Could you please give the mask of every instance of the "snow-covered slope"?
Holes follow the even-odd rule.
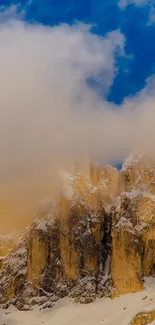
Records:
[[[0,311],[0,324],[13,325],[39,325],[43,324],[48,325],[93,325],[113,325],[117,324],[122,325],[128,325],[134,316],[140,311],[147,310],[151,310],[155,308],[155,278],[146,279],[146,290],[138,293],[125,295],[115,299],[104,298],[96,300],[94,303],[87,305],[74,304],[66,299],[62,299],[53,309],[48,309],[40,311],[38,309],[28,312],[20,312],[14,309],[10,309],[6,311]]]

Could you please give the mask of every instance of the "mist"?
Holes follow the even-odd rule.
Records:
[[[148,80],[145,89],[132,98],[126,98],[123,104],[119,106],[106,102],[106,96],[117,72],[115,59],[116,55],[122,56],[126,55],[124,51],[125,41],[124,37],[119,30],[108,34],[104,38],[90,33],[91,26],[80,24],[69,26],[64,24],[56,27],[45,27],[37,24],[29,25],[17,19],[2,19],[0,25],[0,42],[1,46],[0,57],[0,150],[0,215],[2,231],[13,228],[15,224],[22,225],[25,220],[29,220],[32,214],[37,208],[39,201],[46,196],[53,197],[58,190],[60,170],[67,168],[71,164],[85,157],[103,164],[115,164],[124,160],[131,151],[138,150],[155,155],[155,147],[152,140],[155,135],[154,78]],[[102,85],[103,99],[91,87],[87,81],[92,77]]]

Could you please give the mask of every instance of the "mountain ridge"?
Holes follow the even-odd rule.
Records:
[[[101,167],[95,164],[90,164],[86,174],[77,169],[73,174],[66,174],[59,200],[54,204],[50,204],[40,213],[41,217],[35,220],[22,235],[20,241],[5,257],[1,258],[0,267],[0,303],[5,307],[13,304],[19,309],[31,309],[33,305],[41,305],[41,308],[51,306],[60,298],[68,296],[78,302],[87,303],[94,301],[98,297],[108,296],[113,297],[132,292],[143,291],[143,278],[155,275],[155,232],[154,228],[155,220],[155,165],[153,161],[142,155],[135,156],[125,161],[121,172],[110,166]]]

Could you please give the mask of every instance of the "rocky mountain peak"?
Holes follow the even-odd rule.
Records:
[[[143,155],[136,154],[126,160],[121,171],[109,166],[101,167],[95,164],[89,164],[86,169],[75,168],[71,174],[63,173],[63,184],[60,196],[57,202],[48,202],[41,210],[32,224],[20,235],[20,240],[6,250],[7,244],[1,241],[1,248],[3,245],[3,256],[0,263],[0,303],[6,306],[13,304],[20,309],[29,309],[35,304],[40,304],[42,308],[53,305],[59,298],[67,296],[82,303],[87,303],[92,301],[97,297],[118,295],[143,290],[143,277],[155,276],[155,232],[154,228],[155,220],[155,195],[154,191],[155,169],[154,162]]]

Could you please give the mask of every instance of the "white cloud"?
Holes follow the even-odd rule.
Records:
[[[154,0],[119,0],[118,6],[119,4],[120,9],[125,9],[129,4],[133,4],[137,6],[149,5],[150,10],[149,17],[148,25],[155,23],[155,4]]]
[[[8,7],[2,6],[0,6],[0,23],[3,23],[9,20],[10,19],[22,19],[24,14],[24,10],[21,10],[21,9],[20,5],[16,5],[12,4],[12,5]]]
[[[150,1],[148,0],[120,0],[119,2],[119,6],[121,9],[125,9],[129,4],[134,4],[138,6],[144,5],[148,3],[150,3]]]
[[[133,138],[134,131],[133,126],[137,123],[139,133],[141,126],[137,120],[141,115],[141,106],[145,107],[144,112],[150,111],[145,106],[146,98],[143,94],[143,103],[139,106],[138,102],[142,95],[138,95],[135,99],[129,100],[120,107],[115,106],[100,99],[86,83],[87,77],[92,76],[97,78],[102,70],[102,78],[103,92],[108,90],[112,83],[116,71],[114,54],[118,46],[123,54],[124,37],[118,31],[110,33],[104,38],[91,34],[88,26],[80,25],[73,26],[63,25],[56,27],[44,27],[40,25],[28,25],[18,21],[0,24],[0,42],[1,46],[0,57],[0,83],[1,87],[0,106],[0,146],[1,150],[0,173],[3,177],[13,170],[13,174],[28,167],[33,169],[37,165],[50,165],[54,161],[62,161],[87,154],[95,159],[99,158],[106,162],[121,160],[136,142]],[[135,110],[128,109],[134,102]],[[151,115],[155,111],[151,105]],[[152,94],[148,105],[152,100]]]
[[[116,71],[114,53],[117,48],[123,55],[124,38],[119,31],[111,33],[104,38],[91,34],[88,26],[80,24],[72,27],[65,25],[51,28],[40,25],[28,25],[23,22],[10,20],[0,24],[0,42],[1,46],[0,57],[0,147],[1,151],[0,166],[0,174],[1,184],[0,195],[1,199],[0,216],[2,209],[4,215],[15,216],[25,214],[31,204],[34,206],[39,197],[51,195],[53,184],[56,185],[56,170],[58,166],[64,166],[75,159],[87,154],[91,154],[95,157],[101,145],[100,136],[102,137],[102,127],[100,123],[101,105],[99,100],[87,85],[86,79],[91,76],[97,78],[101,70],[103,91],[107,92],[112,82]],[[6,201],[7,210],[1,208]],[[95,144],[99,144],[98,150]]]
[[[0,166],[4,165],[4,169],[8,166],[16,166],[33,162],[42,161],[49,159],[53,160],[53,155],[66,156],[78,152],[88,150],[89,145],[89,123],[93,122],[91,118],[91,108],[95,110],[99,104],[98,100],[88,87],[86,83],[86,78],[90,76],[97,77],[101,69],[103,76],[103,91],[108,89],[112,82],[115,72],[115,66],[114,53],[117,47],[123,49],[124,39],[120,32],[114,32],[103,38],[94,35],[89,32],[88,26],[81,25],[70,27],[67,25],[51,28],[47,28],[39,25],[29,26],[20,22],[14,22],[9,25],[5,24],[0,26],[0,41],[1,45],[0,58],[0,82],[1,86],[0,109],[0,135],[1,157]]]
[[[149,24],[154,24],[155,22],[155,6],[152,5],[150,9],[150,13]]]
[[[87,84],[86,79],[91,76],[98,78],[102,70],[102,78],[103,92],[108,90],[113,81],[116,72],[115,63],[115,52],[117,48],[123,56],[124,38],[119,31],[112,32],[104,38],[91,34],[88,26],[80,25],[73,26],[63,25],[56,27],[44,27],[40,25],[28,25],[23,22],[10,20],[0,24],[0,87],[1,91],[0,100],[0,177],[1,181],[0,198],[13,198],[13,203],[17,209],[22,203],[22,216],[29,204],[37,200],[38,196],[51,193],[51,183],[53,172],[57,167],[62,166],[80,157],[88,156],[95,160],[99,160],[106,164],[123,160],[129,152],[136,149],[150,152],[155,155],[155,148],[152,140],[155,136],[155,107],[154,83],[149,82],[149,86],[134,98],[128,99],[119,107],[100,99]],[[13,208],[10,203],[6,205],[11,208],[11,215],[13,215]],[[50,191],[46,192],[47,186]],[[14,200],[17,195],[18,201]]]

